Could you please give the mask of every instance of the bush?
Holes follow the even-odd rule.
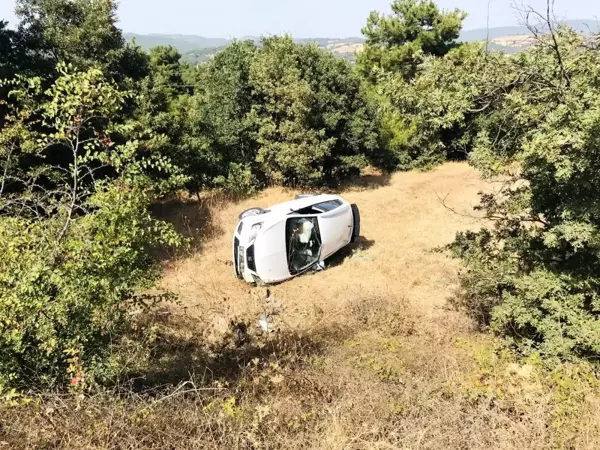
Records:
[[[158,272],[149,251],[158,246],[179,244],[179,238],[170,227],[152,218],[147,210],[156,186],[144,174],[147,169],[163,171],[162,186],[181,181],[164,158],[139,158],[136,141],[130,141],[120,145],[114,143],[111,136],[123,136],[128,130],[117,121],[120,109],[127,96],[104,78],[99,69],[75,74],[64,66],[59,66],[60,77],[47,92],[40,92],[38,80],[26,80],[11,91],[11,112],[0,134],[0,153],[3,163],[0,185],[0,375],[0,392],[8,387],[61,386],[70,381],[73,386],[107,377],[111,347],[118,343],[129,314],[136,306],[136,292],[150,287]]]
[[[337,182],[355,175],[369,162],[377,161],[379,149],[378,134],[378,117],[374,107],[367,99],[360,82],[348,63],[313,45],[298,45],[289,37],[264,38],[261,48],[250,42],[236,42],[215,56],[213,60],[195,71],[200,85],[189,105],[187,120],[188,133],[182,143],[183,165],[191,178],[190,186],[193,190],[234,184],[224,184],[224,180],[238,178],[240,166],[250,171],[252,184],[319,185]]]
[[[231,163],[229,167],[227,178],[223,177],[217,178],[215,182],[217,186],[234,195],[241,196],[247,195],[251,193],[255,190],[257,183],[252,173],[251,169],[248,165],[233,163]]]
[[[600,353],[600,180],[597,175],[600,168],[598,148],[600,143],[600,57],[597,51],[583,46],[582,38],[573,31],[563,28],[555,33],[557,45],[549,38],[525,53],[511,58],[510,82],[490,93],[490,108],[480,122],[481,129],[476,138],[471,161],[488,178],[496,181],[495,193],[483,195],[479,208],[495,226],[477,233],[460,234],[453,248],[466,264],[467,271],[462,277],[463,294],[460,301],[498,333],[508,339],[523,352],[540,351],[543,355],[563,358],[582,357],[598,358]]]
[[[89,199],[97,211],[73,221],[67,236],[57,248],[53,240],[62,225],[61,221],[53,219],[37,222],[15,218],[0,219],[0,249],[4,257],[0,260],[0,389],[10,385],[61,385],[72,379],[90,382],[110,376],[107,358],[127,323],[129,313],[135,306],[135,293],[150,286],[158,273],[148,254],[149,247],[175,243],[177,238],[169,228],[154,221],[147,212],[148,200],[140,191],[123,185],[115,185]]]

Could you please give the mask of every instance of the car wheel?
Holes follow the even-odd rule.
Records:
[[[306,198],[313,197],[317,195],[318,194],[297,194],[295,197],[296,200]]]
[[[247,217],[266,213],[265,212],[265,210],[261,208],[255,207],[256,208],[251,208],[244,211],[239,215],[239,220],[241,220]]]
[[[351,241],[352,243],[356,242],[358,238],[360,235],[360,213],[357,205],[355,204],[351,204],[352,213],[353,217],[353,229]]]

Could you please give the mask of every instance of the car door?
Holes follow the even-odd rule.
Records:
[[[338,206],[330,210],[318,215],[319,226],[322,240],[322,247],[321,260],[325,259],[348,244],[351,240],[352,234],[352,213],[350,205],[340,201]]]
[[[286,249],[288,268],[291,275],[294,276],[301,274],[314,267],[321,259],[322,248],[320,232],[318,220],[315,216],[307,215],[296,215],[288,218],[286,222]]]

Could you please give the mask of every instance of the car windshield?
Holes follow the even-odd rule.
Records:
[[[289,270],[292,275],[297,274],[309,268],[313,265],[318,262],[321,250],[321,242],[317,219],[315,218],[305,217],[307,218],[291,218],[287,220],[286,229],[287,253]]]

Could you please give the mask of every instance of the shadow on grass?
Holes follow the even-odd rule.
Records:
[[[193,198],[175,198],[164,200],[152,206],[152,213],[157,218],[171,224],[179,234],[188,239],[190,243],[190,250],[195,251],[201,250],[204,242],[222,235],[224,231],[220,225],[214,219],[212,212],[218,203],[224,201],[213,197],[207,198]],[[163,255],[167,257],[171,257],[174,255]]]
[[[264,334],[260,333],[254,325],[241,322],[230,322],[229,330],[219,342],[208,343],[198,329],[192,329],[195,325],[190,318],[185,318],[179,323],[171,321],[157,336],[151,347],[145,370],[131,372],[119,383],[125,392],[135,392],[146,395],[159,396],[184,382],[190,381],[198,388],[210,388],[216,386],[232,386],[255,375],[260,367],[270,367],[275,363],[277,367],[294,369],[300,367],[309,357],[322,355],[330,344],[349,338],[353,332],[350,328],[335,326],[316,329],[300,334],[293,331],[281,331]]]
[[[341,193],[348,190],[363,191],[376,189],[390,185],[392,176],[392,173],[384,172],[374,172],[370,173],[364,174],[356,178],[342,182],[335,191],[337,193]]]
[[[356,242],[350,244],[343,248],[327,259],[326,264],[327,267],[335,267],[340,265],[344,263],[347,259],[351,259],[357,255],[361,251],[365,251],[371,248],[375,244],[375,240],[369,240],[363,236],[359,236]]]

